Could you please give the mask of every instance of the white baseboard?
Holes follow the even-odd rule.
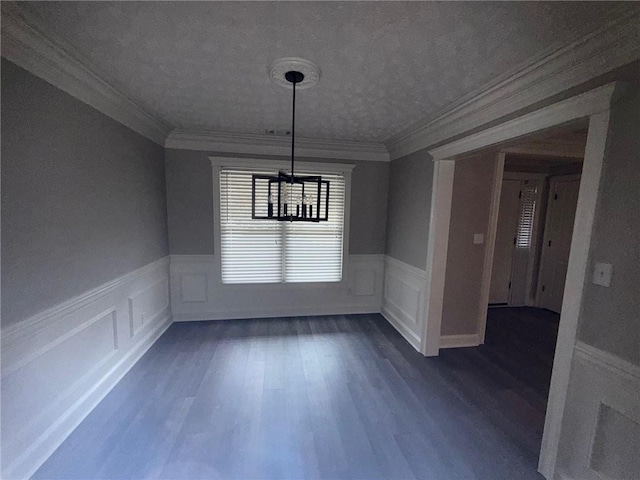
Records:
[[[142,268],[60,304],[18,324],[2,329],[2,478],[29,478],[171,324],[168,286],[169,260],[165,257]]]
[[[379,313],[381,304],[384,262],[383,255],[348,255],[342,282],[322,284],[275,284],[225,285],[221,283],[218,260],[214,255],[171,255],[171,302],[174,321],[189,321],[258,318],[367,313]]]
[[[421,335],[424,321],[423,314],[423,305],[426,289],[426,272],[386,255],[384,269],[384,287],[381,310],[383,315],[416,350],[420,351],[421,343]]]
[[[306,308],[302,307],[288,308],[284,307],[269,309],[256,308],[254,309],[249,308],[240,310],[191,312],[186,314],[176,314],[173,318],[173,322],[215,321],[262,318],[281,318],[307,316],[343,315],[356,314],[369,314],[380,313],[379,309],[373,308],[366,306],[328,306]]]
[[[406,326],[406,324],[398,317],[383,306],[381,313],[386,320],[404,337],[411,346],[418,351],[420,350],[420,342],[421,344],[420,336]]]
[[[451,348],[472,347],[476,347],[480,345],[479,335],[477,334],[451,335],[442,335],[440,338],[440,348]]]

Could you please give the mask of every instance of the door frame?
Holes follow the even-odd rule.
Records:
[[[460,156],[571,122],[588,119],[588,133],[570,254],[562,309],[538,470],[549,480],[554,475],[565,403],[581,305],[596,204],[609,128],[611,107],[633,91],[633,87],[621,82],[614,82],[507,121],[501,124],[430,150],[434,165],[426,266],[427,289],[424,296],[423,321],[420,350],[425,356],[437,356],[439,352],[446,264],[455,164],[455,160]]]
[[[493,271],[493,267],[499,212],[500,201],[504,177],[505,153],[501,152],[497,156],[494,173],[493,186],[486,246],[483,267],[483,272],[480,299],[478,326],[478,331],[479,343],[483,344],[485,340],[485,336],[487,315],[485,306],[489,303],[491,280]]]

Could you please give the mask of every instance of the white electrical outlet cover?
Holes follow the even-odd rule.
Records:
[[[474,234],[473,243],[476,244],[483,244],[484,240],[484,234],[480,233],[476,233],[478,234]]]
[[[612,264],[602,263],[595,263],[592,282],[593,284],[602,286],[606,287],[610,287],[612,278]]]

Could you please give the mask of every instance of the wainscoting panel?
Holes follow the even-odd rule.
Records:
[[[213,255],[171,255],[171,302],[174,321],[211,320],[245,318],[263,318],[281,316],[323,315],[358,313],[376,313],[380,311],[384,266],[383,255],[349,255],[346,263],[342,282],[326,283],[229,285],[222,284],[218,258]]]
[[[27,478],[33,473],[135,363],[171,323],[168,286],[169,262],[166,257],[54,307],[20,323],[3,329],[2,334],[2,478]]]
[[[208,283],[206,274],[199,274],[195,275],[185,274],[181,276],[180,289],[179,293],[181,302],[206,302],[207,300]]]
[[[390,257],[385,256],[385,266],[384,291],[381,310],[386,319],[395,327],[416,350],[420,350],[421,336],[423,321],[423,300],[426,290],[426,272]]]
[[[154,320],[157,315],[165,315],[169,307],[169,280],[167,275],[151,285],[136,293],[128,298],[129,312],[130,336],[133,337],[139,333],[147,323]]]
[[[592,480],[635,479],[640,473],[640,368],[615,356],[578,341],[575,348],[566,406],[563,420],[557,467],[561,479]]]

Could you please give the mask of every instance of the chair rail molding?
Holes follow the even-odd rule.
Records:
[[[2,478],[29,478],[161,335],[172,322],[169,300],[169,258],[164,257],[141,268],[59,304],[30,318],[2,330]]]
[[[453,105],[448,106],[431,120],[392,137],[385,142],[392,160],[402,157],[419,150],[430,147],[536,104],[640,58],[640,44],[637,40],[640,32],[640,7],[629,7],[619,16],[596,30],[563,47],[550,50],[536,60],[527,62],[515,70],[500,77],[495,81],[472,92]]]
[[[617,356],[578,340],[575,346],[575,356],[577,361],[589,363],[597,366],[619,377],[625,381],[640,385],[640,366],[631,363]]]
[[[597,480],[617,478],[636,478],[640,463],[637,455],[640,447],[640,403],[637,398],[640,387],[640,367],[610,353],[577,340],[575,344],[567,402],[572,407],[567,410],[563,423],[562,444],[555,475],[564,480]],[[616,455],[607,455],[607,452],[616,452]]]
[[[170,129],[96,73],[75,49],[39,26],[37,19],[24,8],[15,2],[2,2],[1,10],[2,16],[2,56],[19,66],[69,94],[154,142],[162,146]]]

